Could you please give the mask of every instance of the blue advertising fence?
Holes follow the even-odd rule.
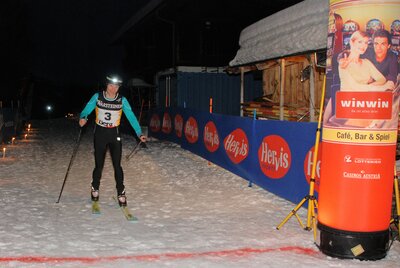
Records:
[[[270,120],[256,120],[246,117],[229,116],[181,108],[166,108],[153,110],[150,117],[149,135],[158,139],[171,141],[215,164],[222,167],[243,178],[261,187],[266,190],[295,203],[301,201],[309,192],[308,180],[311,174],[312,160],[309,153],[314,147],[317,123],[280,121]]]

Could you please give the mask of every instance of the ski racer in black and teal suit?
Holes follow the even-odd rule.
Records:
[[[79,125],[82,127],[86,124],[88,116],[94,109],[96,113],[94,135],[94,145],[95,167],[92,174],[91,193],[91,197],[93,201],[98,201],[99,197],[99,189],[107,148],[109,148],[113,166],[119,205],[122,206],[127,206],[124,182],[124,176],[121,164],[122,149],[121,134],[119,129],[122,113],[123,112],[136,133],[139,137],[141,142],[146,142],[146,137],[143,135],[138,121],[132,110],[130,105],[126,98],[118,93],[119,88],[123,81],[118,76],[107,76],[107,85],[106,90],[93,95],[83,110],[80,115]]]

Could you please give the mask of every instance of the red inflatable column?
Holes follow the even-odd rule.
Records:
[[[323,123],[322,140],[321,178],[319,190],[318,227],[320,234],[320,248],[323,253],[334,257],[373,260],[385,257],[388,247],[392,200],[392,195],[398,124],[399,84],[397,78],[399,74],[398,66],[399,56],[395,45],[391,46],[392,39],[400,30],[389,29],[400,13],[400,1],[370,0],[330,0],[326,93],[327,97]]]

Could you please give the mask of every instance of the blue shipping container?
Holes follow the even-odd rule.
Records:
[[[230,75],[224,72],[223,68],[201,67],[177,67],[177,69],[169,72],[163,72],[163,74],[159,75],[157,80],[156,97],[158,107],[184,107],[201,111],[209,111],[209,106],[210,98],[213,99],[213,113],[229,115],[240,115],[240,88],[241,84],[240,79],[240,75]],[[261,74],[259,77],[253,72],[244,74],[244,102],[249,101],[255,98],[263,95],[262,82]],[[169,96],[168,100],[165,96]]]

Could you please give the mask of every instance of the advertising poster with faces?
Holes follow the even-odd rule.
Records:
[[[393,179],[398,128],[399,100],[399,37],[400,1],[370,0],[357,1],[347,0],[330,0],[330,7],[327,49],[326,94],[322,136],[322,159],[319,204],[320,202],[319,220],[329,226],[335,225],[340,229],[357,231],[382,230],[387,229],[390,215]],[[367,209],[355,211],[349,206],[341,206],[335,201],[345,195],[347,204],[359,204],[362,199]],[[366,216],[359,215],[360,211],[368,211],[374,217],[369,227],[359,220]],[[345,219],[349,220],[332,223],[333,219]],[[371,199],[371,204],[365,201],[365,195]]]

